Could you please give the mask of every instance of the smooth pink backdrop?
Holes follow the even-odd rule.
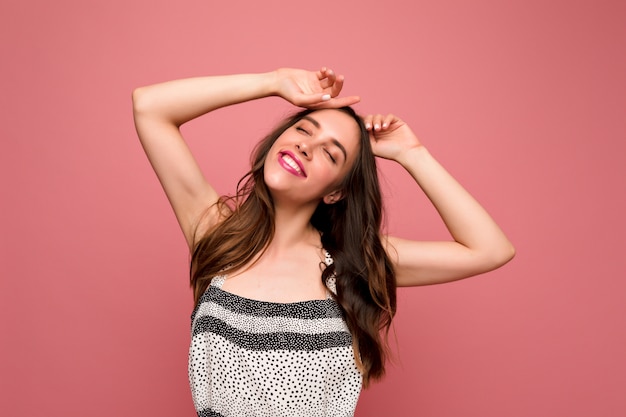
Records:
[[[3,0],[0,5],[1,107],[0,304],[1,308],[0,411],[5,416],[193,416],[186,371],[191,294],[187,285],[187,252],[176,221],[136,138],[132,122],[130,94],[134,86],[194,75],[266,71],[282,65],[314,69],[326,64],[347,75],[346,94],[362,94],[359,112],[395,112],[408,121],[437,158],[487,207],[515,243],[518,253],[513,263],[485,276],[447,285],[399,290],[399,310],[395,327],[398,352],[385,380],[363,393],[356,416],[605,417],[626,415],[626,264],[624,255],[626,151],[626,3],[619,1],[422,1],[351,1],[321,2],[281,1],[43,1]],[[276,98],[225,109],[184,128],[208,175],[221,192],[230,192],[245,169],[252,144],[290,109]],[[389,231],[413,239],[447,238],[441,222],[407,175],[394,165],[383,163]]]

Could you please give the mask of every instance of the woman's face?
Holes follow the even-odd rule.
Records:
[[[340,184],[353,165],[359,151],[360,131],[357,123],[352,117],[338,110],[324,109],[309,114],[289,128],[275,141],[266,158],[264,168],[264,178],[267,185],[276,201],[289,201],[298,204],[318,203],[322,198],[327,204],[341,199]]]

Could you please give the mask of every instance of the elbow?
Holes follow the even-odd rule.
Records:
[[[515,256],[516,252],[515,247],[511,243],[507,241],[506,243],[500,246],[492,251],[491,259],[492,269],[496,269],[506,264],[512,260]]]
[[[507,246],[506,250],[503,255],[502,260],[502,265],[503,265],[511,261],[515,256],[516,252],[515,248],[510,242]]]
[[[171,115],[171,110],[168,106],[163,104],[164,101],[157,89],[148,86],[146,87],[139,87],[134,89],[131,94],[133,110],[133,116],[136,123],[141,119],[141,123],[148,121],[163,121],[172,124],[176,124]]]
[[[146,101],[147,103],[145,91],[145,88],[141,87],[135,88],[132,92],[131,99],[132,97],[133,112],[136,114],[143,112],[147,106]]]
[[[472,275],[476,275],[492,271],[503,266],[512,260],[515,255],[515,249],[511,243],[507,241],[506,243],[488,248],[475,252],[474,265],[472,269],[474,271]]]

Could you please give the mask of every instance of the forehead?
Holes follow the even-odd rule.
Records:
[[[342,111],[333,109],[325,109],[312,112],[304,118],[315,124],[317,128],[323,131],[327,135],[341,142],[344,147],[356,149],[359,145],[360,139],[360,129],[358,123],[349,115]]]

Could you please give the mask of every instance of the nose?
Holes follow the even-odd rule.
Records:
[[[309,146],[306,141],[302,141],[301,143],[296,145],[297,150],[301,153],[301,155],[305,157],[306,159],[310,159],[311,152],[309,148]]]

